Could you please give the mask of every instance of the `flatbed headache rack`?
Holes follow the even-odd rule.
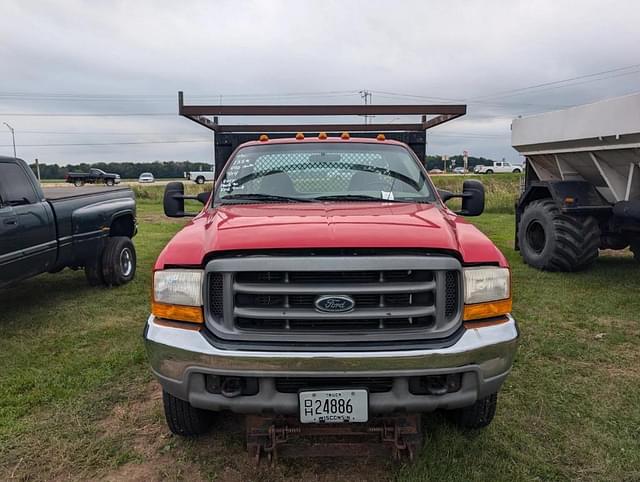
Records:
[[[266,134],[271,138],[292,137],[296,132],[311,133],[325,132],[329,135],[339,136],[342,132],[357,133],[358,137],[373,137],[382,132],[387,138],[401,141],[407,143],[424,163],[427,130],[466,114],[466,104],[390,105],[206,105],[184,105],[184,93],[180,91],[178,95],[179,114],[215,132],[215,148],[216,172],[220,172],[233,150],[239,145],[250,140],[256,140],[258,135]],[[287,117],[296,116],[312,117],[319,116],[375,116],[378,115],[413,115],[420,116],[420,122],[412,123],[374,123],[280,124],[224,124],[219,121],[222,116],[246,117],[273,116]]]

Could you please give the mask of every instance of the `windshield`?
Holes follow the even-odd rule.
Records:
[[[362,143],[344,143],[319,142],[303,144],[275,144],[242,148],[233,157],[216,190],[216,203],[244,202],[368,201],[373,200],[412,202],[431,202],[435,200],[431,187],[417,161],[406,148],[400,146]]]

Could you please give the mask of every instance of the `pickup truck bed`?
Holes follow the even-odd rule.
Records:
[[[136,231],[134,194],[130,189],[94,187],[78,188],[50,188],[43,190],[34,175],[24,161],[12,158],[0,157],[0,287],[46,272],[54,273],[68,267],[73,269],[84,268],[90,284],[118,285],[130,281],[135,273],[135,250],[131,241]]]
[[[130,189],[125,187],[108,187],[87,186],[78,188],[70,187],[57,187],[43,188],[46,200],[53,201],[71,198],[84,197],[88,195],[101,195],[108,192],[114,192],[121,191],[130,192]]]

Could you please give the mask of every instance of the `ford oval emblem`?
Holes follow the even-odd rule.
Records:
[[[315,306],[318,311],[335,313],[342,312],[347,312],[353,310],[355,306],[355,301],[350,296],[342,295],[325,295],[323,296],[319,296],[315,301]]]

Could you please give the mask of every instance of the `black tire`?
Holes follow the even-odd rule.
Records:
[[[521,173],[521,170],[517,168],[512,171],[514,173]]]
[[[490,169],[489,169],[484,172],[487,174],[493,174],[494,171]]]
[[[518,236],[520,251],[525,263],[538,269],[552,271],[575,271],[587,268],[597,259],[601,233],[598,222],[594,217],[588,216],[577,217],[561,213],[553,199],[542,199],[531,202],[525,209],[518,227]]]
[[[102,271],[102,263],[100,257],[98,257],[98,260],[86,264],[84,268],[85,275],[89,286],[101,286],[105,284],[105,283]]]
[[[198,176],[195,181],[198,184],[204,184],[205,180],[206,179],[202,176]]]
[[[76,179],[75,181],[74,179],[74,186],[76,187],[80,187],[84,185],[84,181],[80,179]]]
[[[212,424],[213,415],[211,412],[193,407],[187,402],[177,398],[163,390],[163,399],[164,411],[167,424],[172,433],[182,436],[191,437],[204,434],[209,431]]]
[[[108,186],[113,186],[114,184],[114,180],[112,179],[106,179],[105,184]]]
[[[450,418],[455,424],[464,429],[479,429],[488,426],[492,421],[496,413],[497,401],[497,392],[486,397],[476,401],[473,405],[459,409],[451,410],[449,413]]]
[[[107,241],[102,256],[102,274],[104,279],[104,283],[109,286],[119,286],[127,283],[134,278],[136,269],[136,253],[135,248],[130,238],[126,237],[110,237]]]

